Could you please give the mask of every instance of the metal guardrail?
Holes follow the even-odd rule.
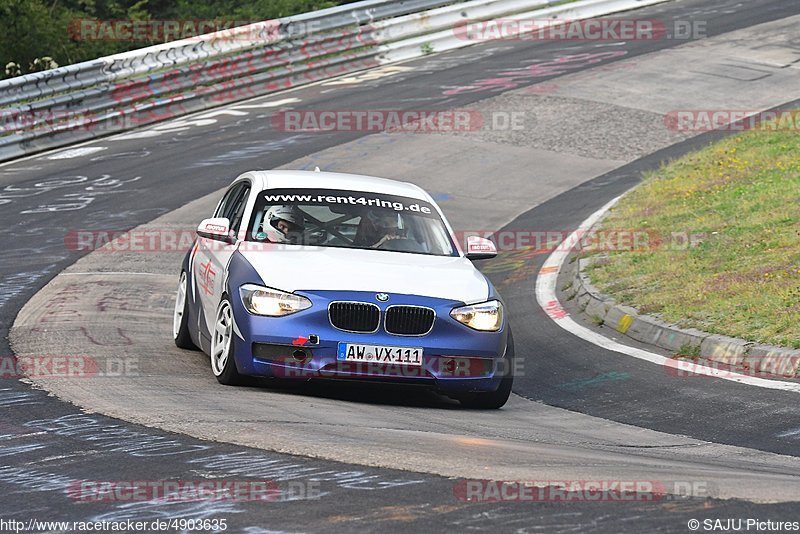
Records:
[[[489,20],[497,17],[577,20],[667,1],[663,0],[585,0],[556,6],[561,0],[367,0],[300,15],[257,23],[96,59],[0,82],[0,161],[118,132],[189,113],[384,64],[474,44],[455,35],[456,25],[465,21]]]
[[[120,78],[146,73],[152,70],[244,50],[268,46],[279,41],[306,38],[304,29],[311,28],[317,32],[325,32],[349,26],[356,26],[460,1],[458,0],[368,0],[360,2],[280,19],[252,24],[190,38],[113,55],[94,60],[0,81],[0,105],[7,105],[30,99],[50,96],[64,90],[72,90],[84,88],[103,82],[110,82]]]

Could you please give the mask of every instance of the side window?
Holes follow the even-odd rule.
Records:
[[[213,216],[214,217],[228,217],[228,218],[237,195],[245,184],[240,183],[230,188],[225,194],[222,201],[219,205]]]
[[[231,213],[230,211],[229,219],[231,222],[231,230],[238,234],[239,229],[250,192],[250,188],[249,184],[244,184],[239,193],[232,204]]]

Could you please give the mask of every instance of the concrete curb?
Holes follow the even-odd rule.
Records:
[[[577,259],[568,264],[567,276],[571,278],[572,284],[565,292],[569,300],[576,299],[580,310],[595,323],[604,325],[637,341],[662,348],[675,354],[682,350],[698,353],[701,360],[717,362],[737,372],[785,378],[800,377],[800,350],[760,344],[722,335],[706,333],[695,329],[684,329],[647,315],[640,314],[632,307],[619,304],[612,298],[601,293],[590,281],[585,272],[587,266],[593,262],[603,261],[602,255],[589,258]]]

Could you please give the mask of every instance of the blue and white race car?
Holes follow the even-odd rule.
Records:
[[[221,384],[242,384],[247,376],[309,379],[350,379],[427,385],[469,407],[498,408],[506,403],[512,388],[514,354],[513,341],[500,295],[470,261],[496,256],[493,242],[471,235],[464,252],[439,207],[425,191],[410,183],[356,175],[306,171],[253,171],[242,174],[231,184],[211,216],[200,223],[194,245],[183,261],[174,314],[173,336],[179,348],[199,348],[210,356],[212,371]]]

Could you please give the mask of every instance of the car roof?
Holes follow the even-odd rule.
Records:
[[[355,174],[331,172],[292,170],[269,170],[267,171],[253,171],[247,172],[256,180],[254,185],[260,186],[261,190],[270,189],[293,189],[297,188],[320,189],[328,189],[374,193],[400,196],[433,202],[429,194],[415,184],[388,179]]]

